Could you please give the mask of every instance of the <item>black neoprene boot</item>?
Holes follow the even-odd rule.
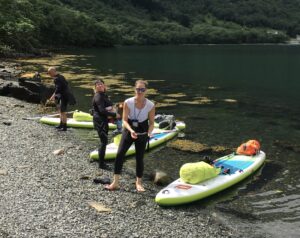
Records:
[[[62,127],[57,130],[61,131],[67,131],[67,124],[66,123],[62,123]]]
[[[107,166],[105,162],[103,161],[99,161],[99,168],[101,169],[105,169]]]
[[[63,126],[63,124],[61,120],[60,123],[58,126],[55,126],[56,129],[61,129]]]
[[[105,156],[106,146],[100,145],[99,150],[98,148],[98,153],[99,161],[98,159],[99,167],[99,168],[105,170],[109,170],[109,168],[105,162],[104,158]]]
[[[105,170],[111,170],[111,168],[103,161],[100,162],[99,160],[99,168]]]

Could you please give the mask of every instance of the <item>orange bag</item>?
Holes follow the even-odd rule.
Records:
[[[245,143],[242,144],[237,148],[236,153],[242,155],[257,155],[255,154],[259,153],[260,147],[260,143],[256,140],[250,140]]]

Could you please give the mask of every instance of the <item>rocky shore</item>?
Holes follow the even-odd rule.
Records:
[[[238,231],[223,218],[221,214],[211,208],[205,207],[197,211],[191,206],[186,206],[163,208],[154,203],[154,198],[160,187],[153,185],[153,181],[145,181],[146,192],[141,194],[136,192],[134,188],[135,176],[124,168],[124,173],[121,181],[122,189],[112,192],[104,190],[103,185],[94,183],[93,179],[102,176],[111,176],[110,172],[106,171],[102,175],[95,163],[89,163],[89,152],[93,149],[90,145],[76,137],[74,131],[58,132],[52,127],[40,124],[35,120],[24,120],[25,117],[31,117],[36,115],[38,106],[12,98],[0,96],[0,130],[1,138],[0,161],[0,237],[236,237],[241,236]],[[52,152],[62,148],[62,153],[57,155]]]

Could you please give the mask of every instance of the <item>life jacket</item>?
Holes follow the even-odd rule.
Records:
[[[237,148],[236,153],[242,155],[255,155],[259,153],[260,149],[260,143],[256,140],[250,140],[245,143],[242,144]]]

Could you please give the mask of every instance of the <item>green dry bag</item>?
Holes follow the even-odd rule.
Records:
[[[202,161],[201,162],[191,163],[187,163],[183,165],[180,169],[180,176],[181,180],[187,183],[193,184],[197,184],[208,179],[214,178],[215,177],[219,174],[221,169],[220,168],[216,168],[213,166]]]
[[[88,113],[87,113],[80,111],[75,111],[73,114],[73,119],[77,121],[84,121],[89,122],[93,121],[93,116],[92,116]]]

